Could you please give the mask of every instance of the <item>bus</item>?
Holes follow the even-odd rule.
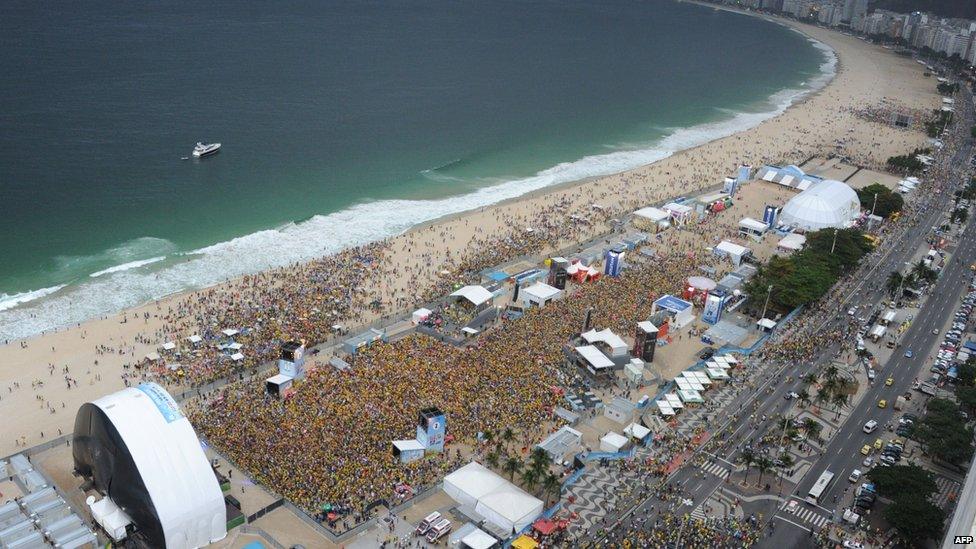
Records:
[[[829,471],[825,471],[818,479],[810,490],[805,501],[812,505],[817,505],[819,499],[830,485],[834,478],[834,474]]]

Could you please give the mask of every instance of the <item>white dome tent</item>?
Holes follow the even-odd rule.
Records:
[[[843,182],[832,180],[823,180],[812,185],[806,190],[791,198],[784,207],[779,220],[782,224],[795,227],[804,231],[815,231],[826,228],[845,228],[850,226],[860,213],[860,201],[855,191]]]

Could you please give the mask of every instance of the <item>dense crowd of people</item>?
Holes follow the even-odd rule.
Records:
[[[411,336],[389,344],[378,343],[359,352],[350,371],[317,370],[297,385],[295,394],[284,402],[264,395],[261,383],[229,385],[191,409],[191,419],[204,435],[241,467],[306,510],[315,512],[324,504],[338,505],[359,514],[376,499],[391,499],[395,486],[407,483],[417,491],[438,481],[445,471],[457,465],[457,451],[448,447],[447,457],[401,466],[392,455],[390,441],[412,437],[418,411],[428,406],[437,406],[446,413],[449,436],[460,442],[470,442],[479,432],[512,429],[521,432],[543,432],[558,398],[557,384],[580,382],[575,372],[566,366],[561,347],[580,331],[585,311],[592,307],[593,325],[630,333],[635,322],[649,315],[655,293],[678,291],[692,261],[683,256],[666,261],[650,262],[630,270],[624,276],[578,287],[572,298],[556,302],[543,309],[533,309],[518,320],[508,321],[482,335],[470,348],[457,348],[424,336]]]

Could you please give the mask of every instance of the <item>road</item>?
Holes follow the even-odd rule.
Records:
[[[913,324],[902,339],[902,350],[914,349],[915,359],[906,358],[897,352],[878,375],[881,380],[890,375],[896,380],[889,388],[881,382],[869,387],[867,393],[849,414],[851,418],[830,441],[823,453],[827,457],[814,464],[800,482],[796,492],[804,495],[823,471],[829,468],[839,476],[838,480],[821,500],[830,502],[835,494],[844,490],[847,475],[861,464],[860,448],[866,441],[861,427],[868,418],[878,419],[881,425],[895,417],[891,405],[885,409],[877,409],[877,400],[887,398],[892,405],[896,396],[907,391],[924,363],[928,351],[940,337],[931,333],[934,328],[942,328],[967,284],[968,266],[976,257],[976,230],[971,223],[959,240],[959,245],[937,284],[932,296],[924,303]],[[771,370],[754,392],[745,391],[725,408],[723,426],[711,425],[715,433],[724,433],[730,446],[709,457],[708,473],[701,467],[689,464],[674,472],[668,480],[674,486],[680,486],[684,502],[663,501],[653,496],[607,517],[607,524],[617,531],[629,529],[636,521],[651,520],[660,512],[676,505],[684,512],[691,512],[727,482],[727,471],[733,469],[742,447],[775,430],[773,416],[791,416],[795,402],[784,399],[787,392],[800,390],[804,384],[798,379],[806,373],[815,371],[835,357],[842,344],[839,340],[835,346],[825,349],[813,363],[781,365]],[[901,269],[930,235],[933,226],[942,225],[951,197],[951,190],[947,190],[930,203],[915,227],[900,234],[884,254],[863,272],[856,273],[857,283],[837,304],[837,315],[823,321],[821,329],[833,329],[847,324],[846,309],[854,303],[872,309],[887,298],[882,289],[890,272]],[[777,547],[812,547],[811,524],[825,523],[833,511],[824,507],[812,509],[814,517],[808,512],[806,522],[777,512],[786,497],[774,473],[766,473],[772,489],[744,505],[749,513],[761,512],[768,520],[775,515],[777,527],[760,546]],[[968,168],[973,140],[967,139],[949,161],[951,178]],[[967,129],[972,118],[971,108],[960,114]],[[945,182],[944,188],[953,190],[959,179]],[[763,415],[770,419],[766,422],[758,421]],[[965,101],[972,101],[967,91]]]

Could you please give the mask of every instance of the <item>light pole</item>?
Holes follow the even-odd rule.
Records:
[[[878,195],[878,193],[874,193],[874,197],[873,202],[871,213],[872,217],[875,213],[876,206]],[[836,236],[836,231],[835,233],[835,238]]]
[[[835,228],[835,232],[832,243],[830,254],[833,254],[835,249],[839,229]]]
[[[773,286],[773,285],[770,284],[767,289],[767,294],[761,316],[761,320],[766,318],[765,315],[767,310],[768,304]]]

